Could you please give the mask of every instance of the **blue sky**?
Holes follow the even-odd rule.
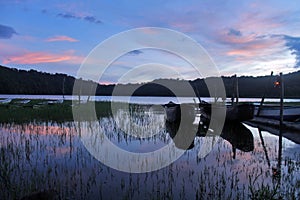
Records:
[[[142,1],[138,0],[122,1],[49,1],[20,0],[4,1],[0,0],[0,64],[10,67],[14,67],[22,69],[34,69],[54,73],[65,73],[75,76],[83,60],[96,45],[113,35],[133,28],[144,27],[160,27],[179,31],[191,37],[204,47],[214,61],[221,75],[250,75],[255,76],[271,74],[270,71],[287,73],[299,70],[300,66],[300,1],[226,1],[222,0],[200,1]],[[165,69],[174,67],[179,74],[185,74],[188,79],[198,78],[188,64],[177,57],[166,52],[146,49],[127,54],[118,59],[110,66],[101,82],[106,83],[112,83],[117,82],[121,76],[132,69],[137,65],[141,65],[145,68],[151,68],[150,64],[155,62],[167,66]],[[137,72],[131,82],[139,82],[148,81],[155,78],[168,78],[170,73],[155,73],[150,71],[146,74]],[[170,78],[178,78],[175,74]]]

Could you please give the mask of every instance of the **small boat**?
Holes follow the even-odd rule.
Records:
[[[195,109],[193,106],[186,104],[177,104],[171,101],[167,104],[164,104],[163,107],[165,108],[166,114],[166,121],[173,123],[174,122],[180,122],[182,116],[185,121],[189,121],[193,122],[195,118]]]
[[[35,105],[41,106],[46,105],[48,105],[48,101],[41,101],[43,102],[39,102]]]
[[[225,121],[241,122],[253,119],[254,115],[255,106],[252,104],[248,103],[244,104],[230,105],[216,104],[212,104],[205,102],[201,101],[199,105],[200,109],[200,112],[202,116],[208,119],[211,119],[212,110],[214,111],[214,115],[216,120],[221,119],[224,114],[224,112],[226,112]]]
[[[262,107],[261,108],[258,117],[280,120],[280,106],[264,106]],[[283,109],[283,120],[286,121],[299,121],[300,119],[300,106],[284,106]],[[256,116],[259,108],[259,107],[255,107],[255,114]]]
[[[26,104],[30,102],[32,100],[19,100],[21,101],[16,101],[15,104]]]
[[[13,100],[9,98],[8,98],[6,99],[0,100],[0,104],[8,104]]]
[[[46,102],[48,103],[48,105],[60,104],[64,102],[64,100],[62,99],[58,100],[55,100]]]
[[[173,103],[175,102],[170,101],[169,103],[164,105],[163,107],[165,108],[166,114],[166,121],[171,122],[175,122],[180,120],[180,105],[178,104]]]

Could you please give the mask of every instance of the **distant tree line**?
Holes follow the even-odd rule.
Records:
[[[101,85],[89,80],[75,79],[74,77],[64,74],[53,74],[32,70],[26,71],[0,66],[0,94],[16,94],[49,95],[73,95],[71,94],[92,95],[94,94],[99,95],[140,96],[193,96],[194,93],[198,94],[202,97],[206,97],[210,96],[206,83],[212,83],[215,78],[197,79],[192,81],[169,79],[160,79],[147,83],[135,84]],[[262,97],[266,91],[266,97],[279,97],[279,89],[274,87],[274,82],[276,81],[276,77],[264,76],[258,77],[246,76],[238,77],[239,97]],[[300,71],[284,75],[285,93],[285,97],[290,98],[300,98]],[[226,97],[232,97],[233,91],[234,77],[222,77],[226,92]],[[211,92],[218,94],[220,88],[216,87]],[[77,85],[76,90],[73,91],[73,87],[76,80],[77,80]]]

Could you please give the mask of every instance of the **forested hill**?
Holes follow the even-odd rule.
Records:
[[[43,72],[39,72],[35,70],[28,70],[30,71],[21,70],[5,67],[0,65],[0,94],[29,94],[36,95],[34,94],[46,95],[62,95],[63,93],[66,95],[71,95],[73,91],[73,86],[76,79],[74,77],[64,74],[52,74]],[[110,95],[113,89],[113,85],[109,86],[102,85],[98,85],[97,90],[102,91],[102,95]],[[91,86],[90,81],[82,81],[83,85]],[[85,88],[83,87],[83,93]]]
[[[75,81],[74,77],[63,74],[51,74],[32,70],[28,71],[9,68],[0,65],[0,94],[29,94],[62,95],[63,93],[66,95],[71,95],[73,91],[73,86]],[[169,86],[176,88],[176,96],[189,96],[190,94],[186,88],[187,83],[188,83],[199,92],[202,97],[207,97],[209,94],[204,79],[198,79],[191,81],[168,79],[159,79],[146,84],[134,84],[118,85],[118,95],[131,95],[128,91],[135,91],[133,95],[140,96],[171,96],[175,95],[173,92],[162,85]],[[254,77],[243,76],[238,78],[239,86],[239,91],[240,97],[262,97],[267,86],[266,97],[278,97],[279,93],[278,89],[274,87],[273,82],[277,79],[274,76],[270,81],[270,76]],[[300,71],[284,75],[285,91],[285,97],[290,98],[300,98]],[[91,84],[91,81],[82,81],[81,94],[83,94],[87,91],[91,91],[90,86],[97,86],[96,93],[98,95],[111,95],[116,85],[101,85]],[[231,97],[232,94],[234,78],[232,77],[222,77],[225,86],[227,97]],[[206,81],[212,80],[214,78],[207,78]]]

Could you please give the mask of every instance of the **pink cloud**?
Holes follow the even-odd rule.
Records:
[[[71,42],[78,42],[78,40],[67,36],[63,36],[63,35],[61,36],[55,36],[47,39],[46,41],[49,42],[66,41]]]
[[[244,44],[254,42],[256,39],[257,41],[257,35],[253,33],[246,35],[244,34],[239,36],[235,35],[233,35],[229,34],[229,29],[225,29],[219,32],[215,33],[215,37],[217,41],[223,43],[231,45],[240,44]]]
[[[256,55],[256,52],[246,49],[235,49],[233,50],[229,50],[226,54],[229,56],[240,56],[251,57]]]
[[[237,42],[232,44],[236,44],[238,45],[233,45],[233,48],[227,51],[225,55],[232,56],[238,56],[251,57],[255,58],[255,57],[272,55],[279,52],[283,50],[284,45],[284,41],[280,38],[267,38],[263,39],[254,39],[247,41],[246,39],[244,43],[240,41],[230,41],[233,42]]]
[[[264,35],[247,31],[243,32],[240,28],[234,29],[236,28],[224,28],[218,33],[213,36],[217,42],[223,46],[223,50],[222,55],[233,57],[238,61],[245,61],[249,59],[253,62],[259,60],[263,58],[266,59],[272,57],[285,50],[285,42],[282,37],[278,35],[266,34]],[[236,25],[232,27],[241,27]]]
[[[74,56],[72,51],[68,51],[70,52],[66,52],[63,54],[56,54],[45,52],[29,52],[18,55],[13,55],[3,60],[3,64],[13,63],[16,64],[29,64],[48,63],[62,62],[67,61],[73,63],[80,63],[83,59],[82,57],[78,56]]]

